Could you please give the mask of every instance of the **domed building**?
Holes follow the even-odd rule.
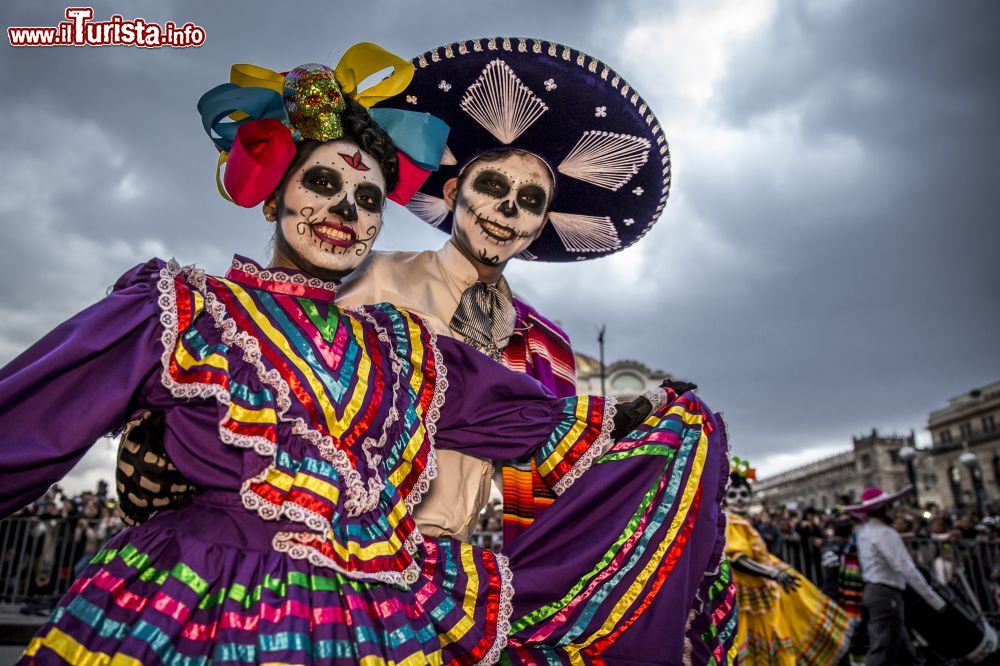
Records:
[[[649,389],[656,387],[665,379],[674,379],[673,375],[662,370],[652,369],[640,362],[633,360],[621,360],[605,365],[605,393],[626,400],[634,398]],[[600,394],[602,390],[600,361],[585,354],[575,353],[577,376],[577,390],[579,394]]]

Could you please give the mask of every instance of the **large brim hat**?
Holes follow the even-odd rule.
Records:
[[[544,261],[571,261],[602,257],[625,249],[646,234],[662,213],[667,200],[671,177],[670,155],[661,125],[644,99],[620,75],[598,59],[569,47],[539,39],[500,37],[457,42],[434,49],[414,58],[415,76],[405,92],[377,105],[430,112],[452,128],[440,167],[406,206],[423,220],[450,234],[453,218],[442,197],[443,184],[480,154],[507,149],[520,149],[538,155],[548,164],[556,180],[555,195],[550,207],[549,224],[520,258]]]
[[[870,487],[865,490],[862,495],[862,500],[860,504],[845,506],[844,511],[857,515],[865,514],[892,503],[913,491],[913,486],[908,485],[895,494],[891,494],[878,487]]]

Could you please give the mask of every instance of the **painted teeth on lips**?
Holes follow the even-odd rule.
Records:
[[[356,233],[348,227],[329,223],[320,223],[312,226],[312,231],[325,241],[335,245],[352,245],[356,239]]]
[[[486,232],[499,240],[506,241],[512,240],[516,235],[515,231],[511,228],[490,221],[483,218],[479,218],[479,223]]]

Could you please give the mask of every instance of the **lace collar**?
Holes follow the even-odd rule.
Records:
[[[256,289],[325,301],[334,301],[338,282],[323,280],[300,270],[281,268],[263,268],[251,259],[235,254],[231,265],[225,276],[227,279]]]

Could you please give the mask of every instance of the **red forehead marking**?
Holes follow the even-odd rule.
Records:
[[[347,164],[356,170],[361,171],[369,171],[371,168],[364,164],[362,160],[362,155],[358,149],[352,156],[344,153],[338,153],[344,160]]]

